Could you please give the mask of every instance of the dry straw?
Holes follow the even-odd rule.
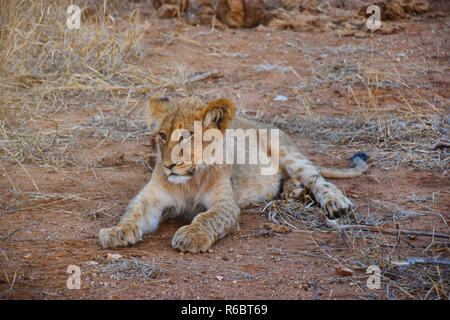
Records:
[[[71,126],[59,127],[60,123],[52,117],[62,110],[94,110],[100,107],[104,110],[109,108],[117,110],[119,105],[124,104],[124,97],[138,97],[150,91],[151,83],[142,69],[135,65],[135,61],[140,61],[145,55],[140,43],[148,24],[139,22],[139,10],[132,11],[127,26],[118,26],[102,6],[108,2],[81,2],[80,7],[84,8],[80,30],[71,30],[66,27],[66,11],[67,3],[63,1],[5,1],[1,1],[0,64],[0,134],[2,145],[0,152],[0,158],[21,163],[25,162],[44,163],[58,167],[67,163],[72,157],[73,146],[77,143]],[[114,5],[108,3],[107,10],[114,10]],[[37,121],[40,125],[34,126]]]
[[[39,184],[27,169],[29,164],[53,168],[66,178],[82,183],[60,169],[69,166],[80,166],[79,159],[87,142],[101,146],[109,142],[141,138],[149,133],[142,121],[130,117],[145,96],[156,90],[173,89],[184,93],[184,85],[224,76],[220,70],[193,75],[180,66],[177,76],[164,78],[149,74],[142,66],[145,52],[140,45],[150,24],[141,20],[139,10],[134,7],[125,22],[114,21],[113,14],[122,5],[120,1],[78,1],[84,12],[80,30],[70,30],[65,26],[68,1],[37,0],[33,1],[14,1],[0,0],[0,159],[20,168],[33,185],[33,192],[22,192],[6,167],[0,163],[0,168],[7,178],[15,197],[9,203],[0,205],[10,213],[34,210],[72,201],[94,201],[70,194],[47,194],[40,191]],[[284,67],[298,79],[291,89],[297,92],[315,89],[322,85],[337,84],[349,90],[358,107],[356,118],[317,117],[305,95],[300,102],[308,115],[288,118],[276,117],[275,123],[289,132],[313,139],[318,144],[330,146],[345,146],[353,149],[369,145],[373,165],[385,168],[401,165],[434,170],[446,175],[449,168],[449,123],[448,110],[431,103],[396,74],[377,72],[360,64],[345,61],[322,67],[312,66],[312,77],[300,76],[293,67]],[[383,225],[427,214],[438,215],[444,222],[442,229],[449,231],[443,216],[429,208],[421,212],[409,212],[386,203],[365,203],[366,208],[383,208],[388,215],[375,215],[368,209],[364,217],[355,210],[354,215],[341,221],[344,225],[359,225],[365,228],[341,228],[320,218],[322,212],[305,193],[306,204],[289,198],[268,201],[259,208],[273,221],[308,235],[326,260],[346,265],[355,269],[374,264],[380,265],[388,298],[394,288],[409,297],[427,299],[448,298],[450,271],[447,265],[425,264],[397,267],[391,263],[407,240],[401,233],[382,233]],[[394,116],[383,116],[375,99],[377,91],[386,88],[401,90],[406,108],[398,111]],[[426,248],[408,248],[417,255],[437,258],[448,256],[448,240],[434,237]],[[330,54],[358,54],[368,49],[347,45],[337,48],[303,48],[297,47],[308,57],[324,50]],[[152,278],[154,270],[153,265],[140,265],[135,261],[128,261],[116,269],[106,270],[123,276],[124,271],[131,272],[132,277],[138,274],[136,270],[144,270],[144,276]],[[346,255],[339,255],[339,247],[324,247],[316,237],[331,230],[341,239]],[[16,273],[12,268],[3,270],[9,291],[15,286]],[[176,40],[199,47],[199,42],[178,34]],[[413,100],[425,104],[434,115],[424,113],[415,107]],[[62,111],[73,111],[74,117],[61,121],[56,117]],[[357,85],[368,94],[364,100],[355,89]],[[9,259],[0,248],[0,256],[10,268]],[[108,190],[97,190],[103,196],[111,196]],[[174,40],[174,33],[166,36],[168,43]],[[0,238],[0,243],[14,234],[10,233]],[[261,110],[274,94],[261,103]],[[370,299],[370,292],[365,289],[362,294]],[[79,116],[84,112],[90,115],[88,119]],[[444,106],[448,102],[441,97],[440,104]],[[96,187],[84,184],[90,191]],[[215,52],[212,56],[225,56]],[[238,53],[228,53],[234,57]]]

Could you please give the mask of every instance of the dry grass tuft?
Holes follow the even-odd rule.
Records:
[[[74,165],[79,166],[83,149],[148,136],[149,132],[142,120],[131,117],[151,92],[158,90],[174,90],[184,95],[189,84],[224,76],[223,71],[217,70],[196,74],[193,69],[179,65],[173,75],[157,76],[142,68],[145,53],[141,45],[150,23],[141,19],[139,10],[129,9],[133,2],[109,1],[79,1],[84,9],[81,30],[70,30],[65,26],[67,2],[53,0],[17,1],[0,0],[0,161],[8,161],[24,172],[34,185],[34,192],[22,192],[0,162],[0,172],[5,173],[13,190],[1,203],[0,208],[7,213],[47,208],[56,204],[79,201],[95,201],[73,194],[41,192],[24,164],[37,164],[39,168],[50,167],[66,178],[109,197],[111,193],[81,182],[62,172],[61,168]],[[353,87],[363,88],[367,95],[366,100],[358,100],[356,114],[346,118],[316,116],[309,108],[307,116],[294,116],[290,112],[289,119],[277,117],[274,123],[289,132],[299,134],[320,144],[358,149],[369,145],[372,164],[384,168],[403,166],[435,170],[447,174],[449,167],[449,128],[448,102],[443,98],[432,104],[396,75],[380,80],[376,71],[367,68],[361,63],[338,58],[335,64],[311,65],[312,76],[301,76],[291,67],[265,63],[255,66],[256,71],[269,71],[276,68],[283,72],[291,71],[301,80],[291,86],[294,92],[308,92],[325,85],[338,84],[355,94]],[[408,238],[360,229],[351,229],[340,232],[332,229],[321,218],[321,210],[306,195],[305,204],[289,199],[267,201],[261,209],[271,221],[309,235],[326,259],[351,267],[356,270],[375,264],[380,266],[388,298],[394,289],[411,298],[430,299],[448,298],[450,285],[450,270],[448,265],[426,264],[399,266],[392,262],[408,258],[405,253],[424,258],[445,259],[448,255],[448,243],[436,238],[424,248],[408,246]],[[366,207],[381,208],[386,214],[359,213],[359,209],[339,222],[380,228],[427,213],[404,210],[387,203],[374,202]],[[102,269],[117,279],[150,279],[160,276],[160,270],[152,263],[131,258],[107,265]],[[306,48],[289,43],[309,57],[326,53],[337,57],[366,54],[371,48],[348,44],[340,47]],[[378,113],[378,105],[373,97],[380,89],[388,89],[401,94],[403,110],[388,116]],[[0,290],[11,290],[15,285],[16,270],[0,248]],[[323,246],[316,238],[317,233],[336,232],[345,248]],[[156,40],[169,45],[174,39],[199,46],[203,44],[170,31]],[[130,15],[120,23],[112,18],[112,12],[119,12],[125,5]],[[419,113],[411,102],[414,98],[427,106],[431,114]],[[89,214],[92,219],[107,213],[111,207],[98,207]],[[218,57],[246,57],[243,53],[214,53]],[[371,298],[366,289],[362,288],[363,296]],[[1,243],[9,234],[0,235]],[[345,256],[338,253],[348,248]],[[186,262],[187,267],[193,267],[192,262]],[[179,266],[180,260],[172,263]]]
[[[67,160],[74,161],[70,150],[78,143],[66,122],[77,122],[68,115],[58,119],[54,115],[69,113],[73,110],[95,110],[101,105],[100,113],[107,109],[122,109],[130,100],[137,99],[149,91],[153,80],[136,63],[146,56],[141,47],[141,41],[149,22],[141,23],[138,9],[131,12],[127,24],[116,24],[100,5],[93,6],[91,2],[81,2],[90,14],[90,19],[83,19],[79,30],[71,30],[66,27],[66,2],[44,0],[33,2],[31,6],[28,1],[2,1],[0,19],[2,25],[0,43],[0,86],[1,90],[0,133],[3,148],[0,149],[0,159],[19,162],[31,162],[59,167],[67,164]]]
[[[355,270],[364,272],[370,265],[377,265],[381,270],[381,286],[387,290],[386,295],[388,299],[392,297],[394,292],[415,299],[448,299],[450,292],[450,260],[448,260],[448,239],[450,231],[447,225],[447,234],[441,234],[441,238],[434,237],[432,232],[421,235],[432,239],[431,243],[423,247],[410,244],[409,240],[422,232],[398,233],[394,230],[386,230],[385,225],[394,224],[403,219],[408,219],[419,214],[403,211],[403,215],[400,220],[394,213],[382,216],[364,213],[360,215],[357,207],[350,215],[340,219],[339,222],[327,220],[318,206],[306,193],[305,202],[299,202],[288,197],[284,199],[276,199],[268,201],[259,208],[261,212],[268,215],[270,221],[288,227],[294,232],[306,233],[328,263],[344,265]],[[332,246],[323,246],[319,240],[320,234],[329,233],[332,226],[339,227],[332,229],[341,240],[340,244]],[[359,286],[363,297],[370,299],[374,298],[364,282],[359,281]],[[426,263],[404,265],[408,259]],[[341,228],[350,224],[353,228]],[[414,255],[413,260],[407,255]]]
[[[394,168],[401,166],[434,170],[445,173],[450,169],[450,154],[448,148],[434,148],[438,141],[450,141],[450,134],[448,130],[450,119],[449,115],[435,116],[426,116],[421,119],[411,116],[389,116],[372,119],[361,117],[335,117],[301,116],[287,119],[277,118],[275,124],[281,128],[314,140],[317,144],[352,147],[370,146],[369,154],[373,165],[384,168]]]

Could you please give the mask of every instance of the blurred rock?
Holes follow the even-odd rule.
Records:
[[[266,10],[265,2],[262,0],[219,0],[216,11],[217,16],[223,23],[232,28],[249,28],[254,27],[260,24],[264,17]]]
[[[338,275],[343,276],[350,276],[354,274],[353,270],[345,266],[341,265],[336,265],[335,267],[335,271]]]

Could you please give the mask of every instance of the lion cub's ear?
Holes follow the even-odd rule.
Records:
[[[230,100],[226,99],[220,99],[211,102],[203,109],[202,114],[202,118],[205,126],[208,126],[214,123],[216,123],[219,130],[223,132],[228,128],[234,115],[234,105]]]
[[[149,104],[149,111],[147,119],[147,122],[153,132],[160,131],[161,125],[167,114],[172,107],[170,103],[168,98],[162,96],[155,93],[150,99]]]

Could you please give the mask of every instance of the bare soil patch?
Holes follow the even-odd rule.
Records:
[[[450,284],[449,239],[432,234],[450,234],[449,148],[449,51],[450,7],[446,1],[431,1],[427,14],[412,14],[394,22],[400,27],[390,34],[343,33],[341,28],[285,30],[262,28],[217,30],[208,25],[192,26],[182,19],[156,19],[154,11],[143,2],[113,3],[107,12],[112,16],[85,17],[80,31],[66,31],[62,6],[46,12],[48,1],[27,10],[13,8],[0,16],[4,22],[7,14],[18,14],[15,31],[7,23],[1,41],[0,74],[0,298],[10,299],[448,299]],[[153,158],[152,137],[144,123],[147,99],[158,90],[173,98],[196,94],[207,100],[220,97],[232,99],[239,114],[274,123],[290,133],[306,156],[320,165],[345,167],[353,154],[361,150],[370,155],[370,173],[354,179],[334,181],[355,204],[354,214],[339,220],[339,224],[372,226],[375,230],[347,229],[343,233],[324,223],[315,204],[287,199],[271,199],[243,210],[239,232],[219,241],[207,254],[180,254],[169,245],[173,235],[187,221],[168,221],[134,247],[103,251],[98,242],[98,229],[116,224],[128,203],[150,178]],[[67,290],[67,267],[72,264],[81,268],[81,290]],[[378,265],[381,271],[381,290],[367,288],[367,266]],[[377,230],[414,230],[429,234],[383,233]],[[270,222],[290,227],[290,233],[267,227]],[[122,255],[116,261],[107,261],[108,253]],[[340,9],[357,11],[357,6]],[[417,262],[408,258],[428,259]],[[353,274],[341,273],[349,268]]]

